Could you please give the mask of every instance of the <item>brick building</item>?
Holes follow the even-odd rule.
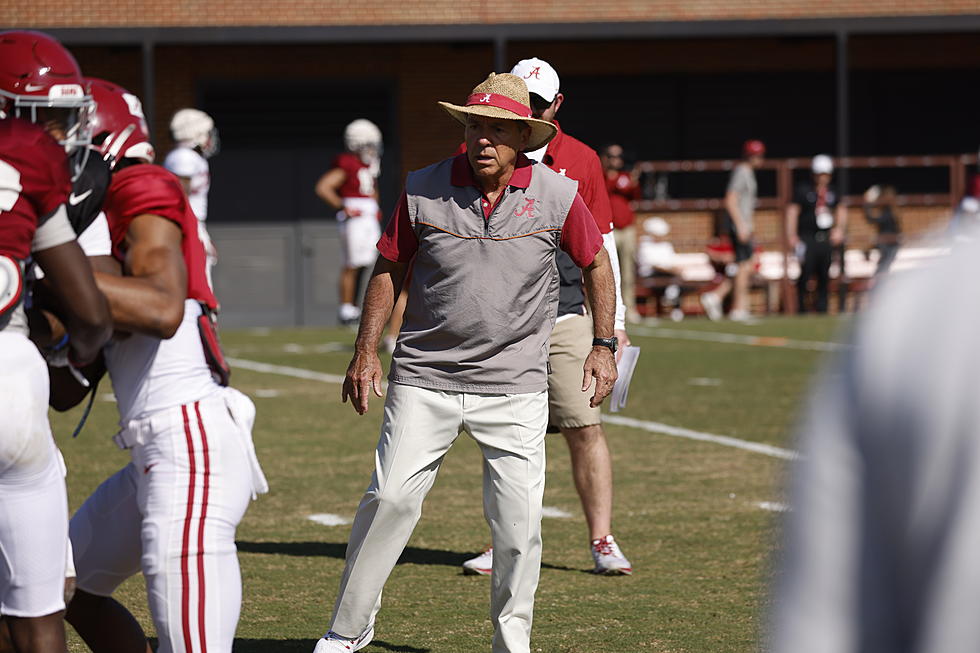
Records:
[[[222,136],[222,154],[214,159],[211,222],[260,225],[323,221],[329,214],[312,193],[312,185],[339,147],[343,125],[359,116],[375,120],[385,133],[383,205],[393,204],[405,173],[451,153],[462,134],[434,104],[439,99],[460,100],[491,70],[504,70],[526,55],[547,58],[558,68],[567,100],[558,117],[566,129],[594,146],[615,139],[636,159],[730,158],[747,136],[766,140],[771,156],[940,154],[976,152],[980,134],[972,92],[980,83],[980,0],[782,0],[544,1],[373,0],[179,1],[116,0],[98,3],[9,0],[0,7],[0,25],[47,30],[71,47],[86,74],[113,80],[143,96],[159,152],[169,151],[168,118],[178,107],[196,105],[215,116]],[[684,196],[720,196],[724,190],[708,179],[678,182],[673,191]],[[915,192],[940,192],[947,179],[926,174],[899,180]],[[299,294],[324,302],[332,292],[307,288]],[[297,282],[315,271],[304,270],[291,275]],[[690,217],[691,227],[704,223],[704,215]],[[301,316],[287,322],[320,320]]]

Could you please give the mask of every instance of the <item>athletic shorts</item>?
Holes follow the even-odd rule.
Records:
[[[65,480],[47,419],[49,389],[47,367],[33,343],[21,334],[0,332],[0,412],[4,417],[0,424],[0,614],[21,617],[41,617],[64,609],[64,592],[68,513]]]
[[[593,329],[592,316],[576,315],[564,318],[557,322],[551,335],[549,347],[549,364],[551,372],[548,377],[549,403],[549,428],[576,428],[600,424],[600,408],[588,405],[594,390],[582,392],[583,372],[585,361],[592,348]]]
[[[353,268],[372,267],[378,255],[377,244],[381,234],[380,223],[373,214],[350,217],[339,223],[339,228],[344,266]]]
[[[740,263],[748,260],[752,258],[754,254],[754,244],[752,240],[744,241],[739,240],[733,225],[729,233],[733,249],[735,263]]]

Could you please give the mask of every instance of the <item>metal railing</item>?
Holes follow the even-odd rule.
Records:
[[[901,206],[944,206],[954,210],[966,191],[967,168],[978,164],[978,154],[848,157],[834,159],[835,169],[846,176],[852,170],[871,169],[947,168],[947,192],[938,193],[899,194],[896,202]],[[757,209],[775,209],[781,217],[792,200],[794,173],[799,170],[809,170],[812,158],[765,159],[759,169],[775,171],[776,194],[758,197]],[[720,160],[637,161],[633,168],[642,174],[680,173],[686,174],[729,172],[740,162],[734,159]],[[706,198],[664,199],[641,199],[633,203],[634,209],[640,212],[667,212],[718,211],[724,208],[723,197]],[[796,298],[788,271],[791,252],[785,228],[779,228],[783,256],[782,305],[787,312],[796,312]],[[843,202],[851,207],[865,204],[862,195],[846,194]]]

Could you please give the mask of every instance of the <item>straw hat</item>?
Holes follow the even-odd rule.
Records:
[[[466,101],[465,105],[456,105],[446,102],[437,103],[457,121],[465,125],[469,114],[493,118],[524,121],[532,130],[525,151],[533,151],[546,145],[557,134],[557,126],[547,121],[533,118],[526,84],[520,77],[507,73],[491,73],[486,80],[474,88]]]

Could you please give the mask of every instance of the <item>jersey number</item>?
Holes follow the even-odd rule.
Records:
[[[357,173],[360,194],[364,196],[372,196],[374,191],[374,177],[369,168],[360,168]]]
[[[20,182],[21,178],[20,172],[14,167],[0,159],[0,212],[5,211],[10,211],[16,203],[23,189]]]

